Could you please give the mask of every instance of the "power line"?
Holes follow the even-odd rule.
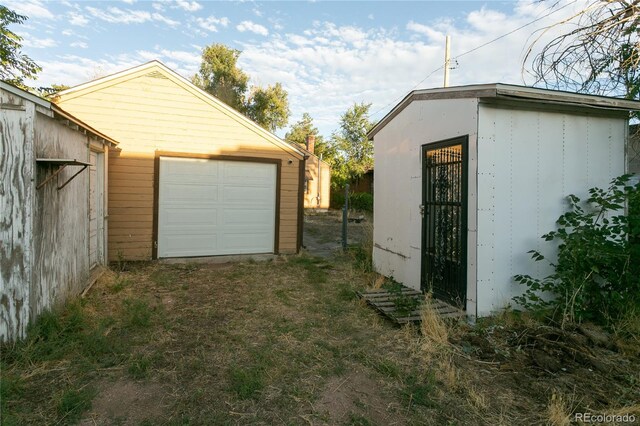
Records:
[[[541,20],[577,2],[577,0],[574,0],[561,7],[556,9],[529,22],[498,37],[460,54],[452,58],[451,57],[451,62],[456,62],[458,58],[469,54],[489,45],[506,37]],[[412,87],[409,91],[410,92],[414,90],[435,73],[443,69],[445,65],[442,65],[432,71],[419,82]],[[406,95],[401,95],[372,114],[370,115],[373,117],[390,106],[395,104]],[[552,6],[546,10],[551,10],[554,6]]]

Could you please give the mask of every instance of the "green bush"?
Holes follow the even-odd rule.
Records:
[[[528,288],[523,295],[513,299],[527,309],[550,311],[554,319],[560,319],[561,323],[588,320],[607,325],[614,323],[640,304],[640,185],[628,186],[630,175],[625,175],[613,180],[609,189],[591,188],[589,197],[584,204],[576,195],[568,195],[570,209],[557,220],[558,229],[543,235],[545,241],[559,241],[556,263],[551,263],[555,271],[550,275],[541,279],[525,275],[516,275],[514,279]],[[532,249],[532,258],[536,261],[545,260],[544,255]],[[626,203],[629,207],[628,214],[619,214],[624,208]],[[551,294],[552,298],[548,300],[541,297],[541,293]]]
[[[373,195],[365,192],[358,193],[349,193],[349,209],[361,211],[372,212],[373,210]],[[338,209],[343,208],[345,200],[344,193],[344,189],[340,190],[332,191],[330,201],[331,208]]]

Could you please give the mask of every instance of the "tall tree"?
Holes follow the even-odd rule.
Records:
[[[552,30],[565,29],[563,33],[549,41],[533,58],[532,69],[538,83],[551,87],[588,93],[624,96],[630,99],[640,99],[640,74],[638,68],[640,61],[640,37],[638,32],[640,21],[640,0],[589,0],[575,16],[546,28],[537,40],[530,47],[525,61],[532,55],[536,46],[545,34]]]
[[[323,139],[318,130],[313,124],[313,120],[309,113],[305,112],[300,120],[292,125],[289,131],[285,135],[285,140],[290,143],[295,143],[304,147],[306,144],[307,137],[311,135],[315,136],[316,144],[323,144]]]
[[[21,24],[29,18],[19,14],[0,4],[0,79],[16,85],[24,87],[24,79],[34,79],[42,69],[27,55],[21,53],[23,39],[8,28],[12,24]]]
[[[216,97],[230,106],[253,120],[266,129],[274,131],[285,126],[289,118],[288,95],[280,83],[264,88],[256,86],[249,91],[249,77],[237,64],[241,51],[229,48],[222,44],[213,44],[204,48],[202,54],[202,60],[199,72],[192,77],[192,82],[197,86]]]
[[[199,72],[192,78],[192,82],[202,89],[215,96],[233,108],[242,112],[245,105],[245,96],[248,86],[249,76],[242,71],[237,65],[237,61],[241,53],[239,50],[231,49],[222,44],[213,44],[204,48],[202,54],[202,60]]]
[[[562,33],[543,46],[539,53],[533,57],[532,70],[538,83],[548,87],[602,95],[624,96],[628,99],[640,100],[640,0],[589,0],[577,14],[570,18],[546,28],[538,39],[551,30],[564,29]],[[640,157],[640,137],[632,138],[629,155],[633,158]],[[533,42],[525,58],[525,63],[532,54],[537,42]],[[638,111],[632,114],[636,119],[640,117]]]
[[[245,105],[246,115],[264,128],[273,132],[287,124],[290,113],[288,103],[288,95],[279,82],[272,86],[270,85],[266,88],[254,87]]]
[[[332,135],[331,144],[336,153],[332,166],[335,171],[333,177],[335,178],[337,186],[358,178],[373,167],[373,143],[368,139],[367,134],[374,124],[369,118],[369,111],[371,104],[359,103],[361,104],[355,104],[346,111],[341,117],[339,130]]]

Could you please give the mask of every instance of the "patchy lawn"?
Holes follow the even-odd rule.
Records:
[[[381,280],[355,266],[358,262],[347,256],[319,258],[303,254],[268,261],[227,264],[177,264],[144,263],[123,265],[124,270],[110,273],[97,283],[84,300],[72,304],[60,315],[45,315],[31,331],[30,338],[21,344],[2,347],[1,408],[3,424],[348,424],[352,425],[543,424],[555,419],[559,425],[568,413],[587,410],[593,413],[634,412],[640,416],[640,361],[637,341],[592,341],[578,332],[562,332],[537,324],[498,318],[473,327],[453,323],[442,329],[437,321],[426,321],[422,329],[393,327],[354,297],[356,291]]]

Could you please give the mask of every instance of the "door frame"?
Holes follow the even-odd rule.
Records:
[[[422,177],[421,181],[422,203],[421,233],[420,268],[420,285],[421,291],[425,292],[429,290],[425,285],[427,269],[425,260],[427,247],[427,215],[424,209],[426,209],[427,188],[427,170],[426,155],[428,151],[445,147],[458,145],[462,145],[462,159],[461,194],[462,201],[461,212],[461,233],[460,260],[461,264],[460,269],[460,289],[464,291],[464,295],[461,308],[466,310],[467,306],[468,292],[468,218],[469,196],[468,184],[469,178],[469,135],[463,135],[452,138],[431,142],[421,145],[421,165]],[[450,304],[450,301],[446,300],[444,301]]]
[[[159,215],[160,157],[199,159],[226,161],[250,162],[272,164],[276,164],[275,213],[274,236],[274,254],[279,254],[280,205],[281,187],[281,174],[282,160],[273,158],[252,157],[206,154],[191,153],[164,151],[155,151],[154,166],[153,210],[152,251],[152,259],[158,259]]]
[[[107,249],[106,244],[107,240],[106,213],[106,200],[107,192],[105,183],[107,179],[105,163],[105,159],[107,155],[106,150],[95,147],[90,145],[89,163],[91,154],[94,154],[96,158],[96,164],[94,165],[96,169],[96,176],[94,200],[96,204],[96,267],[100,265],[107,265],[106,257]],[[89,231],[87,235],[89,236],[89,253],[91,249],[90,224],[89,219]],[[91,197],[90,191],[91,183],[91,172],[89,169],[89,197]],[[90,210],[90,203],[88,209]]]

